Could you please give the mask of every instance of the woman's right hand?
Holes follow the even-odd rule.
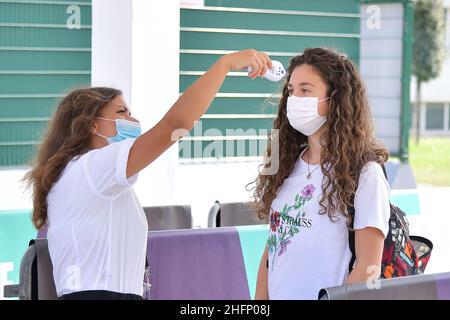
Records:
[[[230,71],[237,71],[251,66],[252,70],[249,74],[249,77],[253,79],[259,76],[263,76],[268,69],[272,69],[272,62],[268,55],[262,52],[257,51],[253,49],[249,49],[231,53],[226,55],[221,58],[226,64]]]

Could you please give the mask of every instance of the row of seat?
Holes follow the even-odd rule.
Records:
[[[380,280],[377,284],[373,282],[374,287],[369,287],[367,283],[359,283],[322,289],[319,295],[319,300],[403,300],[405,299],[450,300],[450,272],[437,274],[421,275]],[[46,239],[36,239],[31,241],[30,246],[23,256],[20,267],[20,281],[19,285],[8,285],[4,287],[4,297],[18,297],[25,300],[40,300],[57,299],[56,291],[53,279],[51,262]],[[224,275],[217,273],[218,278]],[[231,299],[237,299],[232,296]]]
[[[209,210],[208,219],[208,228],[234,226],[268,224],[267,220],[262,220],[258,218],[250,203],[244,202],[221,203],[217,200]],[[191,229],[193,226],[193,219],[190,205],[174,205],[170,206],[153,206],[143,207],[145,213],[147,218],[149,232],[150,231],[185,229]],[[46,237],[46,228],[44,227],[38,234],[38,238],[42,238]]]
[[[267,220],[262,220],[258,218],[250,203],[242,202],[221,203],[217,200],[209,211],[208,218],[208,227],[215,227],[238,226],[247,225],[268,224]],[[187,205],[175,205],[173,206],[160,206],[144,207],[149,227],[149,231],[178,229],[188,229],[192,228],[192,219],[191,206]]]
[[[333,288],[325,288],[321,291],[320,299],[428,299],[436,300],[450,299],[450,273],[443,274],[425,275],[409,277],[404,277],[392,280],[381,280],[379,290],[369,290],[365,284],[346,285]],[[18,285],[8,285],[4,287],[4,297],[18,297],[22,299],[56,299],[56,292],[52,272],[52,267],[45,236],[40,234],[37,239],[32,240],[29,247],[23,256],[20,266],[20,279]],[[208,227],[218,227],[263,224],[268,223],[256,217],[254,211],[248,203],[222,203],[216,202],[210,210],[208,218]],[[192,229],[192,219],[190,206],[164,206],[162,207],[148,207],[144,208],[149,224],[149,231],[179,229]],[[216,232],[223,232],[219,235],[222,240],[234,235],[229,233],[229,228],[221,229],[183,230],[179,232],[193,233],[201,231],[211,236]],[[158,234],[157,239],[162,238],[158,233],[149,232],[149,234]],[[222,276],[218,272],[217,277]],[[184,234],[184,239],[188,236]]]

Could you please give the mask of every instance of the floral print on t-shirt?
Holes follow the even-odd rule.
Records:
[[[276,257],[284,254],[287,250],[292,238],[298,233],[300,232],[300,228],[312,228],[312,220],[306,217],[306,212],[304,209],[306,203],[312,199],[316,189],[313,184],[309,184],[304,187],[300,193],[295,196],[295,202],[291,205],[285,204],[283,208],[280,212],[271,210],[270,221],[270,235],[267,243],[269,252],[272,254],[271,266],[273,271],[273,265]],[[288,215],[293,210],[299,210],[295,216]]]

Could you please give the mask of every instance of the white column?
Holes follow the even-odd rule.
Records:
[[[421,130],[421,134],[425,135],[427,134],[426,123],[426,119],[427,107],[426,103],[422,101],[421,108],[421,117],[420,122]]]
[[[444,103],[444,130],[443,134],[449,134],[450,132],[450,118],[449,120],[450,109],[449,111],[450,106],[447,102],[445,105]]]
[[[92,86],[107,86],[117,88],[122,90],[126,101],[130,104],[131,92],[131,51],[132,5],[132,1],[128,0],[92,0]]]
[[[159,121],[178,98],[179,90],[179,46],[180,8],[179,1],[161,1],[133,0],[132,37],[132,112],[142,123],[144,131],[149,129]],[[172,204],[176,202],[174,193],[177,174],[177,143],[167,151],[153,163],[140,173],[140,177],[135,187],[138,196],[143,206]]]

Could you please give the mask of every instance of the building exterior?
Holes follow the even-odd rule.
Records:
[[[221,1],[217,0],[156,2],[119,0],[69,1],[40,1],[2,0],[0,4],[0,166],[9,196],[3,206],[22,209],[30,206],[29,199],[14,193],[19,179],[25,171],[58,100],[69,90],[85,85],[106,85],[120,88],[136,116],[142,121],[144,128],[149,128],[159,120],[182,92],[217,59],[228,52],[251,47],[264,51],[287,66],[289,59],[306,47],[315,46],[334,47],[358,64],[367,85],[378,135],[393,154],[406,159],[408,152],[409,94],[411,33],[407,27],[412,12],[410,1],[362,1],[356,0],[328,1]],[[205,209],[218,199],[222,201],[247,201],[251,195],[244,188],[256,175],[276,108],[271,102],[281,86],[265,80],[247,81],[244,73],[230,73],[210,109],[189,136],[173,147],[144,172],[136,188],[144,204],[192,203],[192,199]]]
[[[379,137],[393,154],[404,160],[408,158],[408,134],[410,119],[410,94],[412,2],[405,0],[295,0],[226,0],[147,1],[143,0],[0,0],[0,218],[8,218],[9,223],[0,223],[0,230],[22,230],[13,234],[23,236],[3,251],[12,256],[0,256],[0,283],[4,274],[10,273],[7,279],[18,280],[18,260],[26,245],[25,239],[34,233],[27,215],[32,207],[29,193],[19,181],[29,168],[29,163],[58,101],[66,92],[81,86],[110,86],[120,88],[135,117],[141,121],[144,131],[155,125],[187,87],[206,71],[220,56],[229,52],[249,48],[264,51],[287,66],[290,59],[307,47],[325,46],[336,48],[357,64],[366,83]],[[215,201],[227,202],[250,201],[251,195],[245,186],[256,177],[276,108],[272,102],[281,86],[262,79],[250,81],[243,72],[230,73],[208,112],[189,135],[171,148],[141,173],[135,189],[143,206],[158,205],[191,204],[195,226],[206,227],[208,211]],[[406,162],[388,165],[391,189],[415,188],[414,176]],[[391,198],[404,203],[412,214],[417,214],[417,195],[403,190]],[[428,100],[426,103],[448,101],[442,100]]]
[[[446,27],[445,34],[446,59],[444,62],[439,77],[426,83],[422,84],[422,109],[420,123],[422,136],[450,136],[450,92],[449,88],[450,80],[450,0],[444,0]],[[411,84],[411,102],[415,107],[416,99],[416,82],[414,78]],[[416,108],[411,109],[414,111],[411,133],[415,133],[416,123]]]

